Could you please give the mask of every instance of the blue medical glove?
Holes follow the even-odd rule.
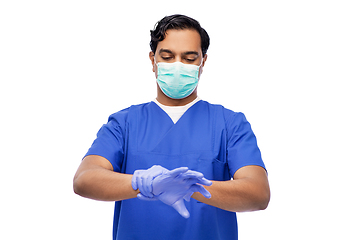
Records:
[[[182,174],[182,177],[190,178],[191,177],[196,178],[199,180],[198,184],[200,184],[208,186],[212,185],[212,182],[206,179],[202,173],[190,170],[189,169],[186,173]],[[197,189],[203,195],[208,198],[212,197],[211,196],[211,195],[204,187]],[[184,199],[188,202],[190,201],[192,194],[196,191],[188,191],[188,192],[184,197]]]
[[[135,190],[139,189],[142,195],[146,197],[151,198],[155,196],[152,193],[152,183],[155,178],[156,177],[162,174],[169,172],[169,170],[158,165],[155,165],[150,168],[146,170],[136,170],[133,175],[131,185],[132,183],[132,188]]]
[[[178,168],[158,176],[153,180],[152,187],[153,191],[151,192],[155,195],[155,199],[158,199],[164,203],[171,206],[180,213],[179,214],[186,218],[188,218],[190,215],[186,208],[183,199],[189,201],[191,196],[195,192],[199,192],[206,197],[210,199],[211,195],[201,184],[208,186],[212,185],[212,182],[204,178],[203,174],[198,172],[189,170],[185,167],[181,168]],[[154,198],[148,198],[142,194],[138,194],[138,198],[144,200],[154,200]]]
[[[204,175],[200,172],[189,170],[188,171],[182,174],[181,177],[186,178],[191,178],[196,179],[199,181],[196,183],[208,186],[212,185],[212,182],[208,180],[205,177],[204,179]]]
[[[200,192],[205,197],[210,198],[211,194],[201,185],[210,186],[212,182],[204,178],[202,174],[197,176],[197,172],[194,171],[180,172],[178,168],[173,170],[167,173],[160,175],[153,180],[153,189],[152,193],[160,200],[169,205],[186,196],[189,201],[189,193]]]

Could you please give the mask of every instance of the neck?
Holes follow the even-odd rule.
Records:
[[[159,87],[158,86],[157,93],[157,98],[156,98],[158,102],[166,106],[183,106],[194,101],[197,97],[197,89],[193,90],[195,91],[187,97],[182,99],[173,99],[168,97],[163,93]]]

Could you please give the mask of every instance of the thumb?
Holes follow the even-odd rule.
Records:
[[[138,195],[137,193],[137,198],[141,200],[150,201],[154,201],[159,200],[155,197],[150,198],[148,197],[147,197],[140,193]]]
[[[197,192],[201,193],[204,197],[209,198],[211,198],[211,193],[201,185],[195,184],[191,186],[190,189],[193,192]]]
[[[190,202],[191,198],[191,197],[194,192],[190,191],[182,198],[184,199],[188,202]]]
[[[186,208],[185,204],[184,203],[183,199],[179,199],[181,200],[176,201],[172,206],[179,214],[185,218],[189,218],[190,216],[190,214]]]

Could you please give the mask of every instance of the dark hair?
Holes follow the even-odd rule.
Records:
[[[153,53],[155,54],[158,43],[159,42],[164,40],[166,31],[172,29],[182,30],[183,29],[193,29],[197,31],[200,35],[201,39],[201,48],[203,56],[206,54],[210,43],[210,38],[206,31],[200,26],[199,22],[194,19],[180,14],[175,15],[167,16],[162,19],[155,25],[154,30],[150,30],[151,36],[150,47]]]

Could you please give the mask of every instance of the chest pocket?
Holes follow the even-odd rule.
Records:
[[[214,159],[200,159],[197,161],[197,165],[196,167],[199,171],[203,173],[206,178],[213,180],[219,181],[223,181],[230,180],[231,176],[229,170],[228,165],[226,162],[222,162],[217,159],[212,158]]]

